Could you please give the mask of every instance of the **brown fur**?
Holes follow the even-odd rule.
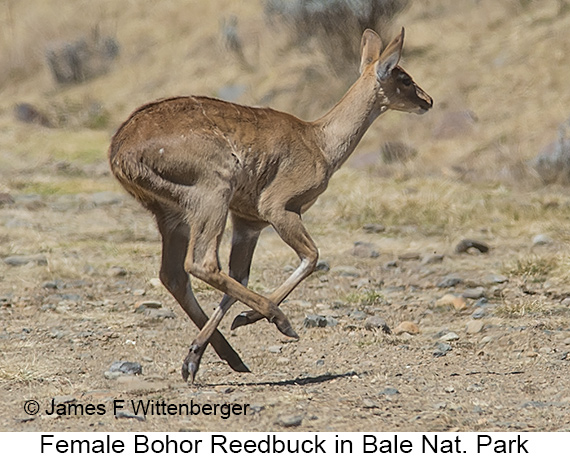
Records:
[[[347,159],[373,121],[388,108],[421,113],[431,108],[432,99],[416,85],[405,71],[397,66],[403,43],[403,31],[380,56],[381,40],[373,31],[368,30],[363,34],[361,75],[340,102],[321,118],[313,122],[306,122],[291,115],[267,108],[254,108],[205,97],[177,97],[150,103],[137,109],[115,134],[109,150],[111,169],[123,186],[156,216],[163,243],[161,278],[192,319],[202,330],[192,345],[183,367],[183,376],[195,375],[203,352],[209,340],[221,357],[227,360],[234,369],[246,371],[246,367],[216,328],[228,308],[238,299],[248,305],[255,311],[239,314],[232,328],[254,322],[263,317],[275,322],[280,331],[289,336],[297,337],[288,320],[277,305],[313,270],[318,258],[317,248],[303,226],[300,217],[326,188],[330,177]],[[271,224],[285,242],[293,248],[302,262],[289,279],[268,297],[259,295],[246,288],[254,249],[260,230]],[[192,293],[186,270],[225,293],[219,307],[207,322]],[[233,236],[229,276],[220,269],[218,249],[228,214],[233,218]]]

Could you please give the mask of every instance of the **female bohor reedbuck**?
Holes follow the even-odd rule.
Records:
[[[381,39],[373,30],[366,30],[362,36],[360,76],[346,94],[327,114],[314,122],[307,122],[285,113],[266,108],[248,107],[206,97],[178,97],[156,101],[138,108],[114,135],[108,152],[112,171],[121,184],[155,216],[162,239],[162,256],[160,279],[201,331],[191,345],[182,367],[182,377],[194,381],[203,353],[208,343],[235,371],[250,371],[216,327],[236,299],[253,309],[239,314],[233,322],[232,329],[266,318],[288,337],[298,337],[279,305],[303,279],[312,273],[317,262],[318,250],[302,223],[301,216],[325,190],[332,175],[349,157],[368,128],[379,115],[389,109],[421,114],[432,108],[432,100],[398,64],[403,49],[404,29],[381,53]],[[267,298],[247,288],[252,256],[261,230],[270,225],[299,256],[301,265]],[[210,318],[203,311],[193,294],[188,272],[226,294]],[[221,270],[218,250],[229,212],[231,216],[233,233],[228,275]]]

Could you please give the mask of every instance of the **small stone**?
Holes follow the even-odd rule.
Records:
[[[107,271],[107,276],[114,277],[122,277],[127,275],[127,272],[125,268],[118,266],[111,266]]]
[[[470,321],[466,324],[465,331],[468,334],[475,334],[479,333],[483,330],[484,326],[483,322],[475,320],[471,321]]]
[[[444,387],[444,391],[447,393],[451,393],[455,392],[455,391],[454,387],[450,386],[449,386],[445,388]]]
[[[568,298],[563,299],[561,303],[561,305],[566,307],[570,307],[570,297],[566,297]]]
[[[415,335],[420,333],[420,329],[419,328],[415,323],[408,321],[402,321],[394,330],[394,334],[399,335],[405,333],[412,334],[410,335]]]
[[[315,267],[315,271],[319,271],[326,272],[330,271],[330,265],[328,261],[326,260],[319,260],[316,265]]]
[[[176,314],[172,310],[167,308],[153,309],[148,309],[148,308],[143,311],[144,315],[153,320],[173,319],[176,318]]]
[[[327,317],[320,315],[315,315],[311,314],[306,316],[303,322],[304,327],[309,328],[323,327],[327,327],[328,323]]]
[[[454,275],[449,275],[445,277],[437,284],[438,289],[439,288],[450,288],[455,286],[463,282],[463,279]]]
[[[278,420],[278,424],[284,427],[295,427],[300,426],[303,420],[303,416],[301,415],[290,415],[286,416],[280,416]]]
[[[464,298],[459,296],[456,296],[452,294],[447,294],[439,299],[435,303],[437,307],[453,307],[455,310],[460,311],[466,309],[466,302]]]
[[[334,327],[338,325],[338,320],[331,316],[327,316],[325,317],[326,321],[326,326],[329,327]]]
[[[132,291],[133,296],[144,296],[146,294],[146,290],[144,289],[136,289]]]
[[[119,372],[125,374],[130,374],[135,375],[142,374],[142,368],[141,364],[137,362],[120,361],[116,361],[112,363],[112,364],[109,370],[111,372]]]
[[[360,241],[356,241],[351,252],[352,255],[357,257],[364,258],[376,258],[380,255],[376,248],[372,243]]]
[[[357,320],[363,320],[367,318],[367,314],[364,312],[360,310],[353,310],[349,315],[350,318]]]
[[[485,296],[485,289],[482,287],[476,287],[474,288],[470,288],[465,290],[462,295],[464,298],[471,299],[479,299]]]
[[[385,264],[385,268],[388,269],[396,268],[400,265],[399,264],[397,260],[393,260],[391,261],[390,261]]]
[[[479,319],[483,318],[486,314],[486,312],[484,308],[480,307],[472,313],[471,317],[474,319]]]
[[[162,283],[160,279],[158,278],[152,278],[149,280],[149,284],[154,288],[158,288],[162,286]]]
[[[272,345],[274,346],[270,346],[267,348],[268,352],[275,353],[280,353],[282,349],[282,345]]]
[[[455,341],[459,340],[459,336],[454,332],[449,332],[440,337],[441,342],[442,341]]]
[[[553,243],[553,240],[547,235],[543,234],[539,234],[535,236],[534,236],[532,240],[533,247],[534,246],[539,246],[551,244]]]
[[[135,419],[139,421],[146,421],[146,417],[143,415],[137,415],[131,412],[127,411],[120,410],[115,414],[115,418],[119,419],[123,418],[128,419]]]
[[[476,303],[475,301],[475,306],[478,307],[484,307],[488,305],[488,299],[485,297],[480,298]]]
[[[422,260],[422,264],[426,265],[429,264],[433,264],[442,263],[444,258],[444,255],[438,254],[432,254],[425,256]]]
[[[386,229],[384,225],[371,223],[370,224],[366,224],[362,227],[363,229],[366,233],[380,233],[385,231]]]
[[[365,329],[370,331],[374,330],[381,329],[384,333],[391,334],[391,331],[385,320],[377,316],[370,316],[365,320],[364,325]]]
[[[135,303],[135,312],[138,313],[143,313],[147,310],[150,309],[158,309],[162,307],[162,303],[158,301],[150,300],[145,300],[143,301],[139,301]]]
[[[48,264],[46,256],[41,254],[36,255],[20,255],[10,256],[3,259],[6,264],[10,266],[22,266],[34,263],[39,266],[43,266]]]
[[[457,244],[455,249],[456,253],[467,253],[471,251],[475,250],[481,253],[487,253],[490,249],[487,244],[476,240],[468,239],[464,239]]]
[[[339,276],[348,277],[359,277],[361,274],[359,270],[355,267],[343,265],[339,265],[332,268],[331,268],[330,272]]]
[[[371,409],[378,408],[378,405],[372,400],[368,398],[364,398],[362,402],[362,406],[367,409]]]
[[[570,337],[565,339],[564,338],[563,343],[566,345],[570,345]]]
[[[114,372],[109,371],[105,371],[104,374],[105,379],[114,380],[116,379],[122,375],[121,372],[117,371],[112,371]]]
[[[62,396],[57,396],[53,397],[53,401],[55,405],[64,404],[74,403],[77,401],[75,397],[70,395],[60,395]]]
[[[63,286],[63,281],[59,280],[53,280],[51,281],[47,281],[42,284],[42,287],[46,289],[57,290],[57,289],[61,289]]]
[[[490,274],[485,277],[485,282],[489,284],[500,284],[504,283],[508,281],[508,277],[504,276],[505,275],[494,274]]]
[[[452,350],[452,346],[450,344],[442,342],[438,342],[437,344],[436,342],[436,350],[432,354],[436,357],[440,357],[444,356],[449,352]]]
[[[404,261],[409,261],[418,260],[422,257],[421,256],[419,253],[409,252],[411,253],[406,253],[399,255],[398,254],[398,259]]]
[[[400,393],[396,388],[390,387],[388,387],[379,393],[380,395],[391,396],[396,395]]]

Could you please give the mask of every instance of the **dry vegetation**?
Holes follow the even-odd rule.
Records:
[[[107,171],[105,151],[114,130],[130,111],[146,101],[176,94],[235,95],[239,103],[268,105],[310,119],[319,116],[341,96],[351,81],[338,75],[311,41],[299,48],[280,27],[268,27],[259,2],[169,0],[158,2],[6,0],[0,9],[0,190],[17,201],[0,205],[0,260],[13,255],[43,254],[48,264],[13,267],[0,261],[0,399],[5,406],[0,415],[0,430],[83,429],[262,430],[279,427],[279,416],[302,412],[302,430],[482,430],[560,430],[566,427],[570,401],[568,359],[570,278],[570,188],[543,184],[528,162],[557,137],[558,126],[570,116],[568,70],[570,13],[565,1],[417,0],[394,20],[393,30],[406,26],[405,67],[435,100],[435,108],[425,117],[390,112],[379,119],[366,136],[351,161],[332,181],[329,189],[306,216],[307,225],[331,266],[348,265],[358,268],[359,279],[321,271],[307,280],[284,306],[301,335],[300,343],[286,344],[266,325],[231,334],[231,342],[250,364],[261,385],[231,372],[208,351],[200,374],[202,387],[187,388],[178,379],[179,365],[195,330],[162,288],[148,285],[158,275],[159,243],[152,219],[127,197],[101,204],[92,197],[103,191],[122,192]],[[147,422],[79,419],[25,421],[20,402],[34,396],[42,400],[65,393],[83,401],[103,401],[115,395],[161,397],[174,401],[238,401],[259,404],[261,412],[246,420],[199,422],[185,418]],[[72,40],[96,29],[117,39],[121,52],[109,73],[78,85],[57,86],[44,61],[46,45],[58,40]],[[464,328],[475,308],[473,299],[460,312],[434,305],[445,292],[436,283],[451,273],[465,281],[451,292],[460,295],[467,287],[483,285],[495,312],[486,316],[484,332],[465,335]],[[297,260],[273,233],[264,234],[254,260],[251,288],[261,292],[271,291]],[[372,333],[346,315],[355,308],[380,316],[392,327],[405,320],[417,322],[422,332],[414,337]],[[141,359],[148,376],[137,386],[119,385],[102,377],[112,360]],[[130,312],[141,291],[175,311],[177,319],[152,320]],[[379,152],[385,141],[401,141],[419,151],[410,161],[383,164]],[[30,102],[63,129],[16,122],[14,105]],[[225,48],[219,26],[235,14],[244,56]],[[446,327],[462,337],[447,357],[433,358],[434,336]],[[301,328],[305,313],[332,312],[341,322],[337,327],[317,330]],[[358,375],[300,387],[278,382],[328,373],[343,374],[353,370]],[[489,254],[456,254],[453,247],[463,238],[481,239],[492,247]],[[373,242],[381,256],[365,260],[348,255],[355,240]],[[445,255],[442,263],[433,265],[407,259],[388,269],[386,263],[408,253]],[[198,298],[209,310],[219,297],[205,285],[197,283]],[[63,298],[45,287],[46,281],[62,281],[65,287],[54,292],[80,295]],[[484,283],[488,274],[504,274],[509,282],[495,286]],[[360,230],[367,223],[383,224],[387,231],[371,235]],[[398,386],[399,397],[386,400],[379,392],[386,386]],[[124,267],[126,277],[109,276],[110,267]],[[523,408],[523,401],[542,401],[545,407]],[[532,244],[537,234],[548,236],[546,244]],[[267,350],[273,344],[280,345],[280,355]],[[232,314],[221,329],[228,335]],[[454,395],[442,389],[454,384]]]

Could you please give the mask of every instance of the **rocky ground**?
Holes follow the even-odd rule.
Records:
[[[441,235],[425,236],[412,227],[325,225],[319,220],[329,203],[315,209],[306,222],[322,250],[319,270],[303,283],[283,306],[300,336],[298,342],[284,338],[267,321],[231,332],[228,325],[244,305],[236,305],[220,328],[251,369],[253,374],[236,374],[208,348],[195,385],[186,385],[180,377],[180,365],[197,330],[157,280],[159,241],[153,221],[129,196],[114,191],[58,196],[6,194],[0,209],[0,335],[1,431],[95,430],[202,431],[228,430],[377,431],[503,430],[567,431],[570,408],[569,354],[570,348],[570,288],[554,276],[560,265],[549,264],[569,248],[544,234],[526,239],[516,239],[479,232],[480,247]],[[295,265],[295,257],[271,230],[263,234],[255,257],[251,287],[265,294],[286,278]],[[197,414],[164,414],[165,405],[210,405],[235,404],[234,414]],[[210,313],[220,295],[194,280],[198,299]],[[37,400],[40,410],[36,415],[25,414],[24,401]],[[140,400],[156,406],[154,414],[135,409]],[[114,402],[123,400],[122,409],[113,410]]]

